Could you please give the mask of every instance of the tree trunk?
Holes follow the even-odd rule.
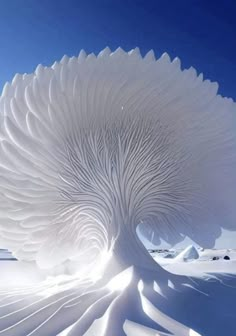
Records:
[[[127,225],[122,225],[117,235],[114,239],[114,242],[111,249],[112,255],[107,265],[106,266],[103,278],[104,279],[112,277],[121,272],[129,267],[133,266],[137,269],[142,269],[147,271],[156,272],[165,272],[163,268],[155,262],[155,261],[141,242],[138,237],[136,233],[131,231]]]

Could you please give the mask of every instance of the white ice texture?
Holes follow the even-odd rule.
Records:
[[[232,277],[217,283],[193,281],[189,278],[168,273],[155,263],[138,239],[136,232],[138,225],[143,235],[155,243],[162,239],[173,245],[187,235],[202,246],[212,246],[222,229],[236,229],[236,209],[234,204],[236,197],[236,125],[235,121],[236,103],[217,94],[218,85],[206,80],[193,69],[181,70],[179,58],[171,61],[166,53],[156,60],[152,50],[143,58],[137,48],[127,53],[119,48],[113,53],[107,47],[97,56],[82,51],[78,57],[64,57],[50,67],[38,66],[33,74],[16,75],[11,84],[5,85],[0,101],[0,247],[10,249],[18,259],[36,262],[37,267],[49,269],[74,262],[78,267],[77,274],[51,278],[36,285],[0,291],[0,334],[7,336],[53,336],[57,335],[82,336],[112,336],[165,335],[186,336],[202,334],[212,336],[229,334],[234,321],[225,310],[236,311]],[[204,312],[214,311],[214,324],[205,319]],[[224,299],[224,323],[222,323],[221,310],[216,310],[222,303]],[[220,291],[225,295],[215,296]]]
[[[236,131],[235,115],[236,104],[230,99],[217,95],[218,85],[205,79],[192,68],[182,71],[178,57],[172,61],[166,53],[156,60],[152,50],[143,58],[137,48],[127,53],[120,48],[113,52],[106,48],[96,56],[81,51],[78,57],[64,57],[50,67],[38,66],[33,74],[16,75],[11,83],[5,85],[0,101],[0,246],[9,249],[19,260],[35,260],[40,268],[50,268],[69,260],[85,260],[88,265],[108,251],[117,250],[117,254],[131,255],[133,247],[139,244],[136,233],[137,225],[145,237],[157,243],[160,238],[173,244],[188,236],[201,245],[212,247],[222,228],[232,230],[236,228],[236,209],[234,203],[236,192]],[[139,259],[136,252],[129,262],[128,266]]]

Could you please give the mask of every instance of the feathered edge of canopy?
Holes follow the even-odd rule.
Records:
[[[71,57],[64,55],[59,62],[55,62],[50,66],[44,66],[41,64],[38,65],[35,70],[32,74],[21,74],[17,73],[13,78],[11,82],[6,82],[2,90],[2,95],[1,93],[0,99],[5,97],[11,95],[13,89],[23,80],[29,82],[36,76],[40,76],[40,73],[45,69],[52,69],[56,72],[60,65],[72,65],[76,62],[82,63],[83,62],[88,62],[96,58],[102,60],[104,60],[109,57],[115,59],[125,59],[132,61],[136,61],[141,60],[147,63],[154,63],[163,65],[170,64],[177,69],[181,70],[181,63],[180,58],[176,57],[171,61],[170,56],[166,52],[162,54],[159,58],[156,58],[154,51],[152,49],[145,54],[145,56],[142,56],[139,48],[137,47],[127,52],[120,47],[113,51],[108,47],[107,47],[100,51],[97,56],[93,53],[88,54],[82,49],[77,57]],[[198,76],[196,69],[193,67],[188,68],[190,69],[184,70],[181,71],[187,71],[191,73],[193,77],[198,77],[204,82],[210,83],[212,90],[217,94],[219,86],[217,82],[214,82],[207,79],[203,79],[203,75],[201,72]],[[233,102],[233,99],[228,97],[221,97],[223,98],[232,102]]]

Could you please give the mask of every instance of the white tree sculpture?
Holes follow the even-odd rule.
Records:
[[[136,233],[137,227],[148,238],[156,241],[161,238],[174,244],[187,235],[200,244],[211,247],[221,232],[221,228],[236,229],[234,200],[236,192],[236,142],[235,103],[230,99],[223,98],[217,94],[218,84],[205,80],[192,68],[182,71],[177,57],[172,63],[166,53],[156,60],[152,51],[142,58],[137,48],[127,53],[119,48],[113,53],[106,47],[99,55],[80,53],[79,57],[65,58],[51,67],[38,66],[34,74],[16,75],[11,84],[5,85],[0,101],[1,124],[0,129],[0,246],[10,249],[18,259],[36,261],[39,268],[51,268],[71,260],[76,261],[79,266],[78,271],[89,277],[98,265],[103,264],[103,275],[101,280],[92,285],[96,294],[91,295],[90,280],[90,303],[87,296],[82,300],[88,307],[94,299],[99,306],[98,297],[104,297],[101,288],[111,288],[117,273],[137,279],[131,285],[141,292],[146,280],[166,276],[166,272],[154,262],[139,240]],[[43,322],[23,324],[22,330],[5,318],[0,322],[4,335],[57,335],[64,327],[59,327],[60,311],[57,315],[57,329],[50,332],[43,330]],[[84,308],[87,313],[66,324],[71,325],[77,321],[68,335],[83,335],[96,317]],[[59,291],[61,296],[69,290],[63,281],[63,290]],[[99,335],[111,335],[108,326]],[[76,302],[79,293],[71,295]],[[70,311],[71,317],[79,314]],[[48,310],[44,317],[51,316]]]

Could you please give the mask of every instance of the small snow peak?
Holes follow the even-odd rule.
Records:
[[[175,258],[176,261],[180,262],[184,262],[194,260],[199,258],[199,254],[196,248],[192,245],[190,245],[178,255]]]

